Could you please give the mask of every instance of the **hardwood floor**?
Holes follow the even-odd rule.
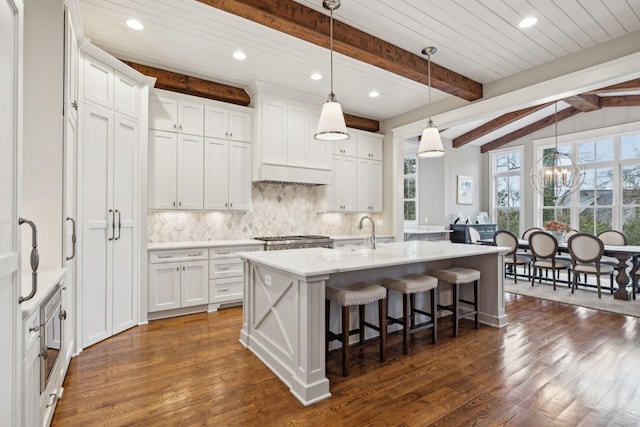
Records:
[[[506,293],[506,306],[510,324],[502,330],[484,326],[475,331],[472,320],[461,320],[459,338],[451,338],[452,327],[449,318],[439,322],[439,343],[432,346],[430,330],[413,336],[409,355],[402,356],[402,337],[400,333],[389,334],[386,364],[379,364],[376,343],[351,350],[350,376],[344,379],[341,375],[339,350],[330,353],[327,370],[333,396],[309,407],[302,406],[274,374],[238,342],[242,319],[240,308],[157,321],[129,330],[87,349],[73,359],[64,384],[65,390],[53,419],[53,426],[82,426],[93,425],[124,426],[205,425],[280,426],[395,425],[399,426],[520,425],[540,426],[553,425],[640,425],[640,319]]]

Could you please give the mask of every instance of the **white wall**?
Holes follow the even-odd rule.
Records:
[[[62,259],[63,145],[63,101],[64,13],[62,0],[27,0],[25,5],[24,70],[24,107],[23,198],[21,215],[34,221],[38,227],[40,262],[40,269],[59,267]],[[27,226],[22,226],[23,269],[29,269],[29,253],[31,249],[31,237]]]

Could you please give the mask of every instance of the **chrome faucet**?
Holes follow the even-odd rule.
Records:
[[[376,243],[375,245],[376,240],[375,233],[375,223],[373,219],[369,216],[365,214],[360,220],[358,224],[358,229],[362,229],[363,227],[363,222],[366,218],[367,219],[371,222],[372,227],[371,240],[371,249],[376,249]]]

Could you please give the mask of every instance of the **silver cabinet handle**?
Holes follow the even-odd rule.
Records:
[[[20,304],[25,301],[32,299],[35,295],[37,291],[38,280],[37,279],[39,260],[38,245],[37,228],[33,221],[20,217],[19,220],[19,225],[26,223],[31,227],[32,235],[32,248],[30,256],[30,263],[32,271],[32,288],[30,293],[25,297],[19,296],[18,302]]]
[[[66,261],[68,261],[76,257],[76,244],[77,240],[76,227],[76,220],[70,217],[66,217],[66,221],[71,221],[72,223],[72,249],[73,251],[71,256],[70,257],[66,257]]]
[[[40,328],[39,324],[38,326],[32,327],[29,328],[29,332],[38,332]]]
[[[78,109],[78,105],[76,101],[72,101],[71,106],[73,108],[77,111]]]
[[[190,257],[194,257],[201,256],[203,255],[200,253],[190,253],[186,256]]]
[[[118,216],[118,226],[117,224],[118,230],[118,236],[113,240],[119,240],[121,236],[121,213],[120,211],[116,209],[115,212]]]
[[[53,398],[52,399],[50,403],[45,406],[48,407],[55,405],[58,399],[58,395],[56,393],[52,393],[49,395]]]
[[[220,294],[221,293],[230,291],[230,288],[227,288],[223,289],[219,289]]]
[[[166,259],[174,257],[171,255],[158,255],[158,258],[162,259]]]
[[[113,210],[111,209],[108,210],[108,211],[111,215],[111,225],[112,233],[111,237],[108,238],[108,241],[113,241],[115,237],[115,215]]]
[[[218,270],[221,271],[226,271],[230,269],[230,267],[219,267]]]

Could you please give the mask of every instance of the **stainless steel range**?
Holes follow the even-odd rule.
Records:
[[[326,236],[308,235],[302,235],[298,236],[276,236],[254,237],[254,239],[264,241],[266,251],[291,249],[310,248],[333,248],[334,240]]]

